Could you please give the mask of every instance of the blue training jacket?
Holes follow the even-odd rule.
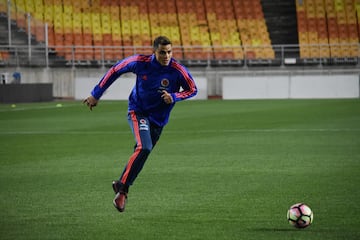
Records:
[[[169,119],[169,115],[176,102],[195,96],[197,93],[197,87],[192,77],[187,68],[182,65],[172,58],[168,66],[162,66],[156,59],[154,54],[150,55],[133,55],[118,62],[110,68],[91,92],[92,96],[98,99],[102,96],[106,89],[118,78],[124,73],[131,72],[136,74],[136,83],[131,92],[129,98],[128,110],[140,113],[149,118],[149,120],[159,126],[165,126]],[[174,101],[172,104],[166,104],[161,97],[163,89],[170,93]]]

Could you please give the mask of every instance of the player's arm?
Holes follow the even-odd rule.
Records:
[[[102,78],[99,83],[95,86],[91,92],[91,95],[84,100],[83,103],[85,103],[92,111],[92,108],[96,106],[99,100],[108,87],[121,75],[115,70],[116,65],[115,65],[110,68]]]
[[[103,94],[111,85],[116,79],[120,77],[123,73],[132,71],[131,70],[131,68],[134,63],[133,62],[129,62],[128,59],[124,59],[113,66],[109,69],[94,88],[91,93],[91,94],[95,99],[99,100]]]
[[[83,103],[86,103],[88,107],[92,110],[92,108],[96,106],[99,100],[105,91],[110,87],[112,83],[124,73],[129,72],[133,72],[136,67],[136,63],[138,56],[131,56],[120,61],[110,68],[101,79],[97,85],[95,86],[91,92],[91,95],[84,100]]]
[[[192,97],[196,95],[197,93],[197,88],[192,76],[191,75],[187,70],[185,71],[181,71],[181,86],[183,90],[184,91],[173,93],[171,94],[174,101],[175,102],[187,99]]]

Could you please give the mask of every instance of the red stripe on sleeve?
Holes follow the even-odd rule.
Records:
[[[148,56],[139,55],[135,55],[125,59],[118,64],[112,67],[105,75],[99,84],[99,85],[101,88],[106,85],[106,84],[113,74],[119,71],[129,64],[129,63],[138,61],[142,61],[147,62],[145,61],[150,61],[150,57]]]
[[[185,80],[189,86],[189,90],[178,93],[176,93],[176,97],[179,98],[185,98],[191,95],[196,91],[196,87],[193,80],[192,79],[189,75],[185,68],[176,62],[174,62],[172,66],[180,72],[183,76]]]

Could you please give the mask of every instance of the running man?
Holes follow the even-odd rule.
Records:
[[[135,145],[133,154],[130,157],[119,179],[114,181],[112,185],[116,195],[113,201],[115,207],[119,212],[124,212],[129,189],[142,169],[147,158],[159,139],[164,126],[168,123],[170,113],[176,102],[190,98],[197,94],[197,88],[192,76],[187,68],[172,58],[172,43],[166,36],[158,36],[153,43],[153,55],[134,55],[126,58],[118,62],[107,71],[100,81],[93,89],[90,96],[83,101],[91,110],[95,107],[103,94],[110,85],[123,74],[129,72],[136,74],[136,83],[131,92],[128,101],[128,122],[135,139]]]

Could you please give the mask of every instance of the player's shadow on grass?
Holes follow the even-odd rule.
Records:
[[[270,232],[290,232],[299,231],[302,229],[292,228],[254,228],[254,231]]]

